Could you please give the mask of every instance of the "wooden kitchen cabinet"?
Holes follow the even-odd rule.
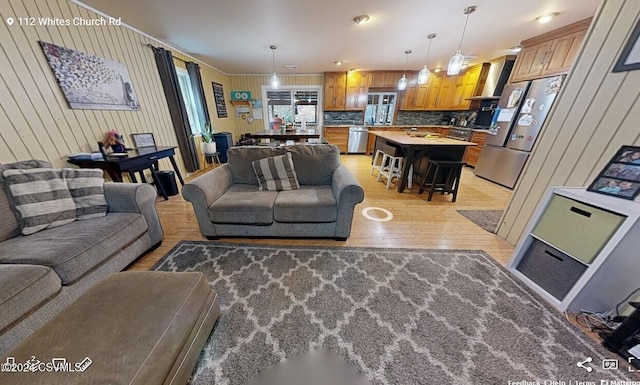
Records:
[[[543,43],[528,47],[524,47],[520,53],[516,62],[511,81],[513,82],[540,77],[544,67],[544,63],[552,46],[552,41]]]
[[[459,82],[462,85],[459,91],[457,87],[458,83],[456,85],[456,97],[458,98],[453,100],[452,109],[463,110],[469,110],[472,102],[469,98],[480,95],[486,82],[490,66],[490,63],[481,63],[467,69]]]
[[[369,78],[369,88],[396,88],[403,74],[403,71],[371,71]]]
[[[469,110],[472,101],[467,99],[481,94],[483,88],[489,71],[490,63],[482,63],[470,67],[460,74],[455,76],[448,76],[443,73],[436,74],[432,73],[427,84],[421,85],[417,84],[417,75],[413,75],[409,77],[409,84],[403,98],[401,106],[401,110]]]
[[[435,110],[447,110],[451,108],[453,98],[455,97],[455,92],[457,80],[459,75],[451,76],[445,75],[437,97],[435,103]]]
[[[470,141],[477,144],[477,146],[471,146],[467,147],[463,160],[467,165],[474,167],[476,166],[479,156],[482,150],[486,143],[487,136],[487,132],[472,131],[472,135]]]
[[[560,38],[556,39],[553,45],[551,53],[545,67],[543,68],[542,75],[545,76],[569,71],[571,68],[580,48],[585,37],[586,31],[582,31]]]
[[[433,110],[437,109],[438,105],[438,101],[439,94],[443,84],[443,81],[446,75],[444,74],[437,74],[431,73],[427,85],[428,86],[426,91],[424,94],[424,99],[420,100],[419,103],[420,107],[426,110]]]
[[[345,107],[346,110],[363,110],[366,108],[367,104],[369,81],[369,72],[360,72],[354,71],[347,74],[346,84],[347,84],[346,88]]]
[[[570,70],[579,51],[592,18],[589,18],[549,32],[524,41],[520,44],[524,47],[517,58],[509,82],[523,81],[565,73]]]
[[[348,143],[349,127],[340,127],[324,126],[324,137],[326,141],[330,144],[336,144],[339,148],[341,153],[346,153],[348,148]]]
[[[404,91],[404,93],[402,97],[402,101],[400,109],[405,110],[414,110],[418,109],[416,105],[417,101],[417,93],[419,85],[417,83],[417,74],[408,74],[407,76],[408,82],[407,87]]]
[[[347,76],[346,72],[328,72],[324,74],[324,103],[323,107],[325,111],[334,110],[345,110],[345,102],[347,82]]]

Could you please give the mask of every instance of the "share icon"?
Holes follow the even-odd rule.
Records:
[[[592,358],[591,357],[587,357],[584,361],[581,361],[577,363],[577,367],[583,368],[584,369],[588,372],[592,372],[593,368],[589,366],[585,365],[586,364],[592,362]]]

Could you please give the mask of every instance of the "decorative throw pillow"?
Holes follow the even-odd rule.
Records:
[[[260,159],[252,162],[253,169],[258,179],[259,190],[281,191],[286,190],[294,190],[299,189],[299,185],[292,161],[291,154],[287,153],[288,154]]]
[[[77,169],[67,168],[62,171],[70,193],[76,206],[76,219],[81,220],[105,216],[109,207],[104,194],[104,186],[103,171],[99,169]]]
[[[11,169],[3,171],[3,177],[9,184],[8,189],[11,196],[13,206],[19,215],[23,235],[29,235],[44,229],[61,226],[75,221],[76,207],[62,174],[62,170],[47,168],[34,168],[30,169]]]
[[[11,198],[8,189],[8,183],[2,176],[2,171],[9,169],[48,168],[54,167],[51,164],[45,161],[37,160],[29,160],[23,161],[0,165],[0,218],[3,218],[0,222],[0,242],[12,238],[21,234],[21,229],[19,216],[15,211],[11,204]]]

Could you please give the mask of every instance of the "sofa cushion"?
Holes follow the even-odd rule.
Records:
[[[341,163],[340,152],[338,146],[329,144],[320,144],[318,145],[295,145],[286,147],[287,151],[291,152],[294,166],[295,167],[298,180],[301,185],[330,185],[332,182],[332,177],[334,172]]]
[[[275,191],[295,190],[299,189],[299,184],[297,179],[295,170],[292,163],[291,154],[287,153],[288,154],[265,158],[252,162],[252,166],[257,177],[260,191],[264,190]]]
[[[259,191],[257,185],[239,184],[234,184],[218,199],[209,207],[209,214],[213,223],[239,224],[268,225],[273,223],[273,207],[279,192],[275,191]]]
[[[301,186],[300,190],[280,192],[275,202],[274,215],[275,222],[286,223],[322,223],[335,222],[337,219],[337,202],[333,194],[331,186]]]
[[[104,193],[104,186],[103,171],[99,169],[79,169],[65,168],[63,172],[64,177],[73,200],[76,206],[76,219],[81,220],[93,218],[102,217],[107,214],[108,206]]]
[[[19,215],[22,234],[29,235],[45,229],[61,226],[75,221],[76,206],[72,198],[66,183],[61,169],[45,168],[32,168],[30,169],[11,169],[3,171],[3,177],[7,181],[12,204]]]
[[[124,272],[111,275],[91,288],[49,322],[35,332],[9,353],[16,361],[22,363],[34,356],[42,362],[50,362],[58,357],[64,357],[71,365],[82,362],[86,365],[83,372],[71,371],[0,372],[0,383],[17,385],[48,384],[118,384],[137,385],[158,384],[171,385],[186,384],[202,349],[220,312],[217,296],[201,272],[146,272]]]
[[[236,146],[228,149],[227,154],[227,166],[232,176],[233,182],[237,184],[247,184],[258,185],[257,179],[252,166],[253,161],[269,157],[286,154],[285,149],[280,147],[258,146]]]
[[[19,236],[0,243],[0,262],[14,264],[32,264],[50,266],[60,277],[64,285],[73,283],[95,267],[137,239],[148,230],[143,216],[137,213],[111,213],[104,217],[74,222],[65,226],[50,229],[28,236]]]
[[[29,313],[33,309],[37,307],[60,291],[61,287],[61,281],[57,274],[49,267],[33,265],[0,265],[0,334],[5,328]]]
[[[27,160],[29,161],[24,161],[0,165],[0,218],[3,218],[0,222],[0,242],[16,236],[20,234],[20,224],[19,219],[11,206],[11,200],[9,195],[7,183],[2,176],[2,171],[10,169],[37,168],[46,167],[52,167],[50,163],[38,160]]]

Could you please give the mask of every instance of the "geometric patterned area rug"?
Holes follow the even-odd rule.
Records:
[[[241,384],[286,358],[319,348],[332,351],[356,368],[375,385],[450,384],[506,384],[510,381],[592,381],[600,385],[599,379],[620,380],[629,375],[622,370],[614,373],[602,369],[601,360],[612,355],[585,336],[553,309],[522,285],[506,270],[482,251],[329,247],[293,247],[205,242],[181,242],[153,268],[162,271],[199,271],[204,273],[218,294],[222,312],[192,375],[191,384]],[[593,370],[590,374],[575,364],[592,356]]]
[[[495,233],[495,232],[503,213],[503,210],[455,210],[460,214],[474,223],[486,231],[491,233]]]

